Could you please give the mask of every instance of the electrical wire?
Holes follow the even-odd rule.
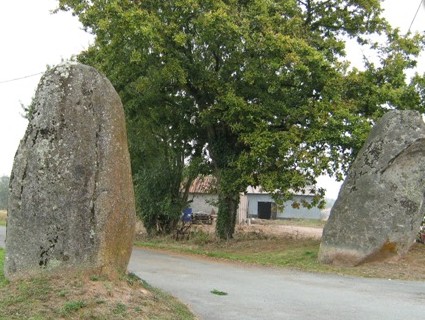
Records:
[[[415,20],[420,9],[422,4],[424,4],[425,6],[425,4],[424,0],[420,0],[420,2],[415,14],[409,27],[408,32],[409,34],[411,29],[411,28]]]
[[[32,77],[43,74],[43,72],[38,72],[40,73],[37,73],[21,77],[7,80],[1,81],[0,80],[0,84],[3,84],[15,81],[21,80]]]

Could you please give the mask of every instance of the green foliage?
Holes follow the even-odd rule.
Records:
[[[239,198],[237,197],[227,197],[223,199],[220,198],[223,195],[219,195],[219,200],[218,212],[220,212],[223,214],[219,214],[217,218],[217,229],[216,227],[217,235],[222,239],[229,239],[233,237],[234,230],[236,221],[236,217],[235,213],[237,209]]]
[[[413,68],[425,41],[422,35],[402,36],[380,17],[382,11],[379,0],[350,1],[346,0],[270,1],[231,1],[215,0],[143,1],[59,0],[61,10],[70,10],[77,15],[87,30],[96,35],[95,44],[79,57],[80,61],[93,65],[105,73],[118,91],[125,105],[128,122],[132,158],[138,193],[143,193],[158,174],[158,170],[143,171],[142,166],[158,159],[158,167],[173,171],[184,163],[196,163],[196,170],[211,172],[217,177],[220,199],[217,228],[218,235],[223,238],[232,237],[237,206],[233,202],[248,185],[261,186],[282,201],[291,197],[290,189],[297,192],[316,184],[316,177],[324,173],[341,177],[362,145],[374,121],[389,109],[401,108],[424,110],[424,76],[415,75],[408,84],[405,71]],[[345,57],[345,38],[349,37],[376,53],[376,62],[366,61],[364,70],[352,69]],[[154,211],[169,215],[177,201],[175,196],[161,194],[164,203],[145,216],[152,216]],[[146,158],[145,153],[134,151],[144,144],[147,139],[158,146],[158,157]],[[323,205],[324,190],[313,188],[314,198],[312,205]],[[385,45],[379,45],[370,40],[377,34],[386,39]],[[138,207],[150,206],[158,200],[146,202],[143,194]],[[177,171],[180,181],[184,181],[183,171]]]
[[[24,112],[23,117],[28,120],[31,120],[33,116],[35,108],[34,100],[33,98],[30,104],[31,105],[25,106],[25,105],[21,103],[21,107],[23,111]]]
[[[136,202],[138,206],[138,212],[143,222],[145,227],[149,233],[169,233],[173,231],[180,217],[182,206],[178,193],[179,187],[173,189],[173,181],[177,180],[178,176],[166,166],[157,166],[148,168],[142,168],[135,174],[136,198]]]
[[[184,160],[187,156],[185,147],[180,142],[183,138],[166,127],[170,122],[166,120],[156,120],[156,118],[169,117],[168,111],[164,111],[164,114],[150,114],[152,118],[146,117],[132,119],[130,114],[128,123],[133,173],[136,195],[137,211],[149,233],[170,233],[174,230],[179,219],[183,208],[187,206],[187,192],[181,192],[183,181],[187,180],[183,191],[188,189],[191,182],[198,173],[194,168],[195,160],[189,166],[185,166]],[[176,122],[176,127],[180,126]]]
[[[9,187],[9,177],[5,176],[1,176],[3,177],[0,177],[0,210],[7,210],[8,205]]]
[[[128,285],[132,286],[141,282],[141,280],[136,274],[132,273],[129,273],[125,275],[125,279]]]

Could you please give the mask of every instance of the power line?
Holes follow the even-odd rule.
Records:
[[[43,72],[38,72],[40,73],[37,73],[21,77],[7,80],[1,81],[0,80],[0,84],[3,84],[15,81],[21,80],[32,77],[43,74]]]
[[[422,3],[424,3],[425,4],[424,0],[420,0],[420,2],[415,14],[409,27],[408,32],[409,33],[414,22],[421,7]]]

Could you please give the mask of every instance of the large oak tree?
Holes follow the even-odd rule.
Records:
[[[424,78],[416,75],[408,84],[405,71],[415,66],[415,60],[423,45],[422,36],[402,36],[382,19],[379,0],[164,0],[59,0],[61,10],[69,10],[78,16],[87,31],[95,35],[95,42],[79,59],[98,68],[108,76],[121,96],[125,106],[133,151],[133,169],[136,174],[143,165],[143,153],[134,152],[143,141],[146,127],[157,139],[178,153],[187,162],[204,163],[217,178],[219,197],[217,233],[221,238],[229,238],[233,235],[239,195],[249,185],[258,185],[284,199],[290,198],[290,190],[301,190],[316,183],[316,177],[322,174],[339,175],[343,173],[362,144],[374,120],[391,107],[424,110]],[[346,59],[345,39],[354,39],[377,54],[374,61],[365,61],[365,69],[352,69]],[[320,204],[324,190],[312,189],[315,199],[311,205]],[[371,41],[375,35],[380,35],[381,45]]]

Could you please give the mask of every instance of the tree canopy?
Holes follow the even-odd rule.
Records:
[[[424,43],[423,35],[402,36],[383,19],[379,0],[207,0],[203,1],[187,0],[164,1],[144,0],[59,0],[59,8],[77,15],[87,31],[96,35],[95,43],[78,57],[80,61],[95,66],[107,75],[121,96],[125,107],[132,146],[143,145],[143,135],[137,134],[149,127],[153,135],[168,147],[177,151],[187,164],[193,162],[203,170],[212,172],[218,179],[219,205],[217,232],[221,238],[230,238],[234,232],[235,216],[240,193],[249,185],[262,187],[283,199],[289,198],[292,192],[316,185],[316,179],[320,174],[339,175],[344,173],[361,146],[373,122],[388,109],[401,108],[425,110],[425,77],[417,75],[407,82],[406,70],[413,68]],[[346,58],[345,40],[351,38],[376,53],[376,61],[366,61],[363,69],[352,68]],[[320,204],[324,191],[312,188],[315,197],[312,205]],[[133,152],[131,156],[141,158],[136,162],[143,166],[143,153]],[[378,44],[372,39],[378,34],[385,42]],[[135,175],[140,168],[133,162]]]

